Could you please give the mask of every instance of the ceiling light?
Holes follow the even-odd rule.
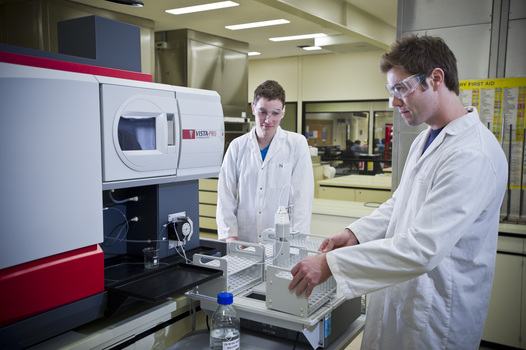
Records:
[[[255,22],[243,24],[225,26],[226,29],[235,30],[247,29],[252,28],[270,26],[284,24],[290,23],[290,21],[283,19],[279,19],[277,20],[271,20],[267,21]]]
[[[254,51],[252,52],[248,52],[248,56],[254,56],[261,55],[261,53],[259,52]]]
[[[187,7],[173,9],[167,10],[165,12],[176,15],[197,12],[212,10],[231,7],[240,5],[232,1],[221,1],[223,2],[218,2],[206,4]]]
[[[280,41],[288,41],[295,40],[310,39],[315,38],[326,37],[327,35],[323,33],[316,33],[314,34],[309,34],[292,36],[282,37],[269,38],[269,40],[277,42]]]
[[[321,50],[322,48],[318,46],[306,46],[301,48],[304,50],[309,51]]]
[[[107,1],[121,4],[133,6],[138,7],[143,7],[144,5],[142,1],[140,0],[105,0]]]

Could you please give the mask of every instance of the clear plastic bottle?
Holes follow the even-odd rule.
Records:
[[[217,297],[217,301],[219,305],[218,309],[213,313],[210,330],[210,349],[217,350],[236,350],[240,349],[240,320],[232,304],[233,302],[233,295],[230,293],[219,293]]]

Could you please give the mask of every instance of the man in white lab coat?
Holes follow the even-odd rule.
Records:
[[[380,68],[387,76],[387,89],[393,97],[393,102],[408,125],[428,124],[428,129],[419,134],[410,148],[399,186],[391,198],[370,215],[355,222],[320,245],[321,254],[305,259],[292,269],[293,279],[289,288],[299,294],[305,289],[308,296],[314,287],[333,275],[347,299],[371,293],[361,349],[479,349],[490,297],[496,253],[500,209],[507,180],[507,164],[505,156],[494,135],[481,123],[476,108],[464,108],[458,99],[459,87],[455,57],[441,38],[410,35],[398,40],[382,58]]]
[[[275,216],[279,206],[287,207],[293,204],[292,230],[309,234],[314,191],[313,168],[306,138],[299,134],[283,130],[280,126],[280,121],[284,117],[285,105],[285,92],[278,82],[270,80],[263,83],[256,88],[252,105],[252,111],[255,118],[255,127],[248,133],[233,140],[226,151],[219,177],[216,218],[219,239],[229,241],[238,240],[248,242],[260,242],[263,229],[275,228]]]

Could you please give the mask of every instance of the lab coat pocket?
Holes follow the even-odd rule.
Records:
[[[419,330],[423,330],[427,325],[434,294],[433,281],[425,275],[407,282],[407,287],[403,304],[403,306],[400,311],[400,317],[403,322],[410,327]]]
[[[273,163],[268,163],[268,176],[269,188],[280,189],[284,186],[290,183],[292,174],[292,163],[288,162],[277,162]]]

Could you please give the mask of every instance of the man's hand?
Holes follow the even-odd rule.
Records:
[[[327,263],[325,254],[318,254],[307,257],[294,266],[291,272],[294,277],[288,288],[292,291],[297,285],[296,295],[300,295],[305,289],[307,299],[311,294],[315,286],[325,282],[332,274],[332,273]]]
[[[326,253],[330,251],[338,248],[350,246],[355,245],[359,243],[356,237],[350,229],[346,228],[340,231],[334,235],[330,237],[325,239],[320,246],[318,250],[321,252]]]

